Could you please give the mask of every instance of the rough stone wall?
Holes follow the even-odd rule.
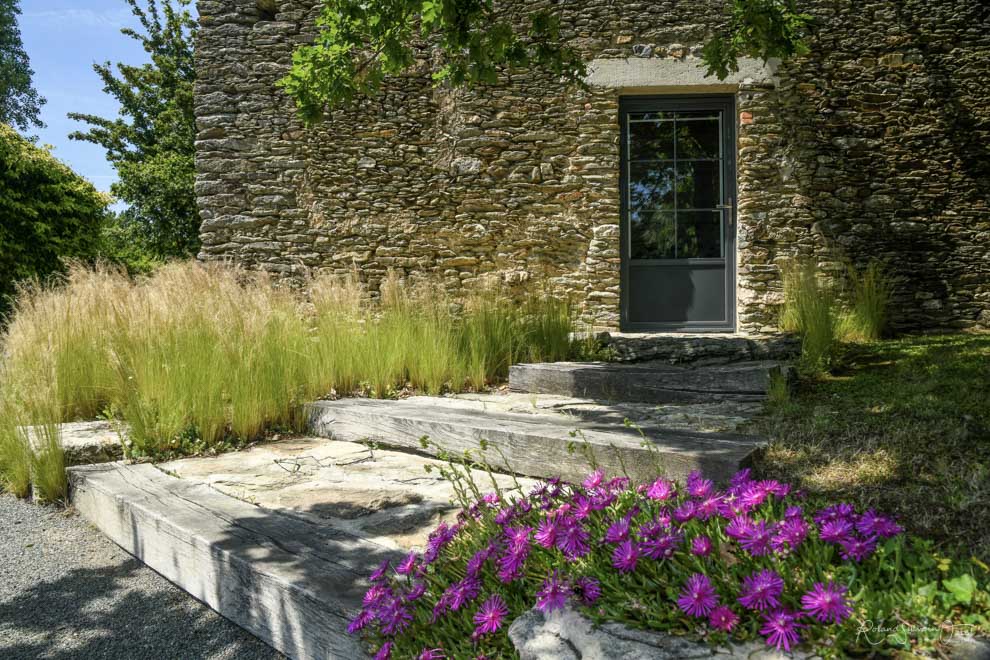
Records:
[[[275,21],[262,20],[257,0],[199,0],[197,193],[202,213],[203,259],[227,259],[294,278],[319,269],[344,273],[356,267],[373,290],[391,268],[407,275],[438,273],[453,291],[491,275],[515,286],[548,278],[575,298],[587,323],[615,330],[619,320],[619,214],[618,97],[631,90],[597,87],[588,93],[568,87],[538,71],[507,74],[499,85],[467,90],[435,89],[428,80],[429,53],[424,53],[419,72],[391,79],[381,95],[334,114],[316,129],[301,128],[290,101],[274,85],[289,65],[292,49],[310,35],[315,0],[277,0]],[[794,254],[814,255],[831,268],[879,258],[896,278],[895,324],[906,329],[990,324],[990,14],[980,0],[809,0],[808,7],[820,23],[811,56],[781,65],[776,82],[747,78],[738,80],[738,317],[741,330],[772,329],[780,296],[779,264]],[[716,0],[614,3],[607,0],[567,0],[552,5],[562,12],[564,27],[588,58],[637,58],[692,61],[709,31],[720,24],[724,3]]]

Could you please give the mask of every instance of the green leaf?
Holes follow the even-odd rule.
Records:
[[[943,581],[943,587],[951,593],[956,603],[967,605],[971,603],[977,587],[975,579],[970,574],[963,574],[954,578]]]

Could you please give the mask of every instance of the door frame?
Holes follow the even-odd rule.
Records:
[[[736,94],[673,94],[669,95],[632,95],[619,97],[620,171],[619,183],[620,195],[620,330],[633,332],[656,331],[679,332],[734,332],[736,327],[736,243],[736,216],[738,207],[736,169],[738,154],[737,145]],[[724,195],[732,207],[725,211],[724,251],[725,257],[725,321],[716,323],[706,322],[682,322],[664,323],[628,322],[629,302],[629,233],[627,188],[628,180],[628,136],[626,116],[631,112],[678,110],[701,110],[716,109],[724,112],[722,131]]]

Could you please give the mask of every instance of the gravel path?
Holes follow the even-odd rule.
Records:
[[[0,495],[0,658],[7,660],[44,658],[183,659],[281,659],[282,655],[183,592],[99,534],[81,518],[60,508],[33,505],[4,494]]]

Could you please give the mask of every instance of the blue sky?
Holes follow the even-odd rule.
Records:
[[[117,103],[102,91],[102,84],[92,69],[93,62],[115,62],[140,63],[146,60],[144,53],[136,41],[121,34],[120,29],[125,26],[137,27],[137,23],[124,0],[21,0],[20,28],[25,49],[35,73],[34,83],[40,94],[47,98],[47,104],[42,109],[42,118],[48,127],[30,131],[39,136],[40,142],[54,146],[55,155],[91,181],[101,190],[106,191],[115,179],[114,170],[107,162],[102,148],[89,143],[69,140],[68,134],[85,126],[66,117],[66,113],[73,111],[112,117],[116,116]]]

